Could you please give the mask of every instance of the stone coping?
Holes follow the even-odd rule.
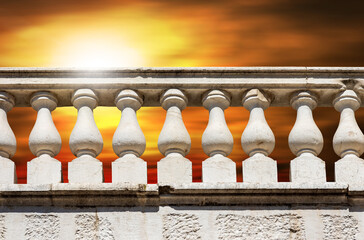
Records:
[[[163,185],[153,184],[118,184],[112,183],[90,184],[67,184],[69,183],[34,185],[22,184],[0,185],[0,206],[70,206],[74,207],[99,206],[146,206],[189,205],[206,206],[219,205],[223,206],[230,205],[315,205],[319,204],[326,205],[364,205],[364,190],[350,190],[347,184],[334,183],[332,182],[321,184],[300,184],[281,182],[280,183],[260,184],[238,183],[220,183],[215,184],[199,183]]]
[[[303,67],[294,66],[272,67],[266,66],[268,67],[146,67],[102,68],[78,68],[46,67],[0,67],[0,73],[18,74],[21,73],[49,73],[53,74],[76,73],[125,73],[177,73],[175,74],[184,73],[233,73],[237,72],[254,73],[264,72],[275,73],[287,72],[308,73],[360,73],[364,73],[364,67]]]
[[[185,92],[188,99],[188,106],[201,106],[201,97],[203,93],[211,89],[221,89],[227,91],[231,96],[231,106],[241,106],[241,98],[244,91],[254,88],[264,89],[272,98],[271,106],[290,106],[290,97],[294,92],[302,90],[310,90],[319,96],[318,106],[330,107],[337,93],[345,89],[352,88],[359,93],[363,93],[364,79],[364,67],[227,67],[214,68],[202,67],[200,68],[131,68],[109,69],[83,69],[61,68],[0,68],[0,91],[5,91],[15,96],[15,106],[22,107],[30,106],[30,96],[37,91],[50,91],[57,97],[59,107],[72,105],[70,97],[75,89],[86,88],[93,89],[99,98],[98,106],[115,106],[115,97],[120,90],[128,88],[136,90],[143,96],[144,100],[143,106],[160,106],[159,96],[169,88],[177,88]]]

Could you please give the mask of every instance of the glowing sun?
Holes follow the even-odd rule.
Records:
[[[54,64],[61,67],[92,68],[105,68],[128,67],[138,67],[143,66],[143,59],[138,51],[132,48],[128,47],[122,42],[118,42],[109,38],[91,38],[77,39],[77,38],[67,42],[58,49],[55,55]]]

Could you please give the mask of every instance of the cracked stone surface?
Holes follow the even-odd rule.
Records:
[[[290,239],[301,240],[305,239],[305,231],[303,221],[301,217],[295,214],[282,214],[262,216],[248,216],[232,214],[219,214],[216,219],[216,223],[218,230],[218,239],[222,240],[249,239],[253,240],[274,239],[280,240],[285,239]]]
[[[1,240],[6,238],[5,237],[7,230],[5,226],[5,217],[4,215],[0,215],[0,238]]]
[[[96,215],[86,214],[79,214],[75,216],[75,221],[76,227],[75,238],[76,240],[87,239],[92,239],[96,240],[100,239],[107,240],[113,240],[115,239],[113,233],[113,232],[110,221],[106,218],[104,217],[100,217]]]
[[[173,206],[147,207],[102,207],[94,208],[74,207],[58,208],[40,206],[24,207],[4,207],[0,207],[0,239],[34,239],[38,240],[49,239],[89,239],[94,240],[99,239],[112,240],[117,239],[186,240],[236,240],[240,239],[257,240],[286,240],[320,239],[346,240],[363,239],[364,234],[361,221],[364,216],[363,207],[325,206],[299,206],[295,207],[267,206]]]
[[[201,225],[197,216],[193,214],[189,214],[185,213],[181,214],[177,213],[171,213],[163,216],[163,238],[170,240],[196,240],[201,239],[200,232],[202,226]]]
[[[352,240],[359,239],[358,237],[359,229],[358,224],[358,220],[353,217],[354,216],[346,215],[336,215],[324,214],[322,215],[321,215],[324,226],[323,232],[324,234],[324,239],[327,240]]]
[[[25,239],[49,240],[54,239],[59,239],[60,235],[59,236],[60,230],[60,221],[58,216],[51,214],[28,214],[30,215],[25,215],[26,220]]]

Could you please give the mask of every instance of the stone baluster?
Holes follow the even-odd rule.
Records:
[[[273,150],[275,145],[275,137],[266,120],[264,114],[264,110],[269,107],[270,101],[259,89],[252,89],[245,93],[242,100],[243,106],[250,111],[250,115],[248,123],[242,135],[241,142],[244,152],[248,154],[250,157],[243,161],[243,181],[250,183],[265,183],[276,182],[278,181],[277,174],[277,162],[271,158],[267,157]]]
[[[159,151],[166,157],[157,162],[158,174],[158,183],[188,183],[192,182],[192,164],[188,159],[184,157],[190,150],[191,144],[191,140],[187,130],[183,122],[181,111],[187,106],[187,99],[183,92],[177,89],[168,89],[161,97],[161,106],[167,111],[164,125],[158,139],[158,145]]]
[[[202,101],[205,108],[209,110],[209,122],[202,136],[202,145],[204,152],[210,157],[202,162],[202,182],[236,182],[236,164],[230,159],[226,157],[230,154],[233,148],[233,137],[225,121],[224,111],[230,104],[230,98],[227,93],[219,90],[211,90],[205,94]]]
[[[29,137],[29,145],[31,152],[37,157],[27,163],[27,184],[45,184],[58,183],[62,182],[62,169],[61,162],[52,157],[56,156],[61,151],[61,138],[53,122],[51,113],[57,106],[57,100],[55,96],[48,92],[36,92],[31,98],[30,102],[34,110],[37,110],[37,119]]]
[[[345,90],[337,95],[333,102],[335,109],[340,112],[340,122],[333,139],[333,146],[336,154],[342,158],[335,163],[335,176],[336,182],[348,183],[351,186],[362,185],[364,181],[364,160],[358,157],[364,152],[364,136],[357,123],[355,117],[355,111],[359,108],[361,103],[360,99],[353,90]]]
[[[117,96],[115,100],[115,104],[122,113],[120,122],[114,134],[112,143],[114,152],[120,157],[112,163],[112,182],[126,182],[142,184],[147,184],[147,163],[139,157],[145,152],[146,142],[144,135],[137,121],[136,112],[143,104],[143,99],[138,93],[132,90],[127,89],[121,91]]]
[[[289,135],[288,141],[290,149],[297,157],[290,162],[290,178],[291,182],[301,183],[305,182],[318,183],[322,183],[326,182],[325,162],[316,156],[322,151],[323,145],[323,137],[313,118],[312,111],[317,105],[317,99],[310,91],[302,91],[294,94],[291,99],[291,106],[297,110],[297,114],[296,121]]]
[[[99,183],[103,182],[103,169],[102,162],[95,158],[101,153],[103,146],[103,139],[96,125],[93,114],[93,109],[97,106],[98,98],[92,89],[80,89],[75,91],[72,98],[73,106],[78,109],[78,114],[75,126],[70,136],[69,144],[72,152],[77,158],[68,164],[68,175],[70,183]]]
[[[6,92],[0,92],[0,184],[9,184],[16,183],[17,179],[16,174],[15,164],[10,158],[15,154],[16,150],[16,139],[14,134],[8,122],[7,117],[7,112],[11,110],[15,104],[14,97]]]

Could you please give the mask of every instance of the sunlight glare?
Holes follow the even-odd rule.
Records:
[[[98,39],[86,39],[80,40],[80,39],[72,41],[64,45],[59,51],[56,56],[55,65],[62,67],[91,68],[106,68],[129,67],[139,67],[143,65],[143,60],[139,52],[132,48],[128,47],[121,42],[117,43],[106,38],[102,38]]]

